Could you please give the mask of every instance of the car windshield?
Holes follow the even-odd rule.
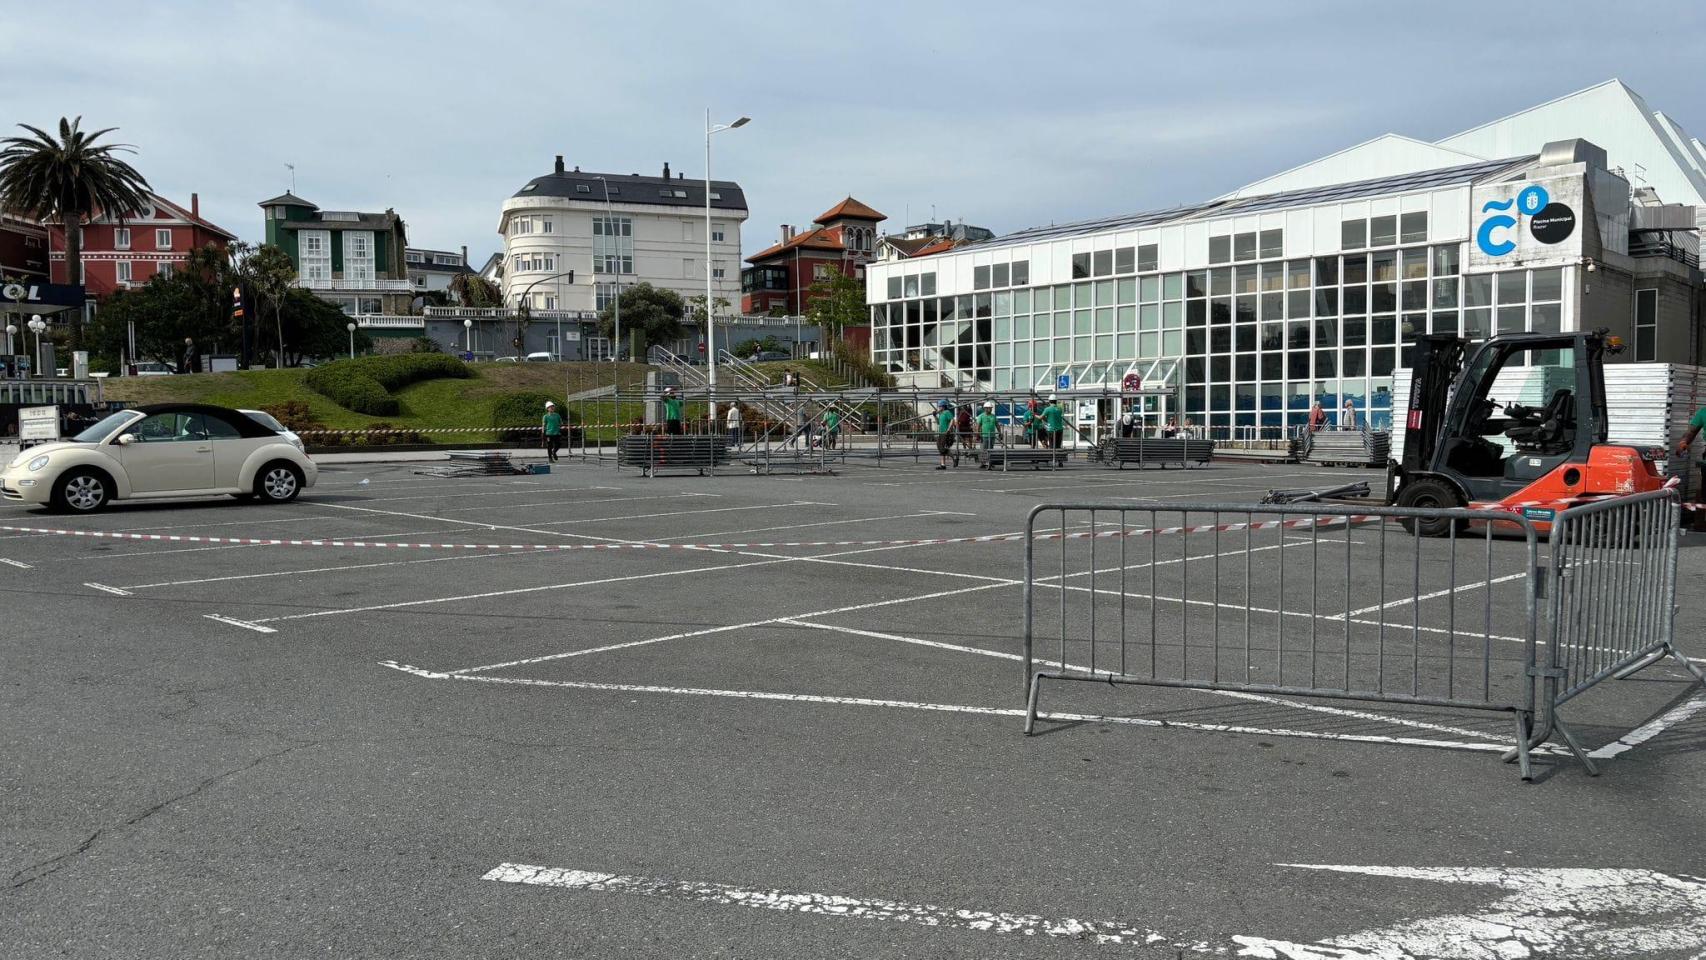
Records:
[[[276,432],[282,432],[286,429],[278,420],[269,414],[263,411],[241,411],[249,417],[262,425]]]
[[[70,439],[74,442],[87,443],[99,443],[105,440],[122,426],[131,421],[132,417],[128,412],[120,412],[111,414]]]

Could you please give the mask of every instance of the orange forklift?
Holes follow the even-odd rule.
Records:
[[[1412,379],[1402,460],[1388,464],[1387,503],[1402,507],[1433,508],[1467,507],[1503,511],[1529,518],[1544,535],[1557,512],[1591,499],[1660,489],[1666,483],[1654,464],[1668,453],[1609,444],[1603,358],[1621,351],[1621,343],[1602,329],[1594,332],[1503,334],[1471,346],[1471,341],[1449,335],[1422,335],[1412,346]],[[1537,407],[1501,400],[1492,395],[1501,370],[1527,366],[1548,399]],[[1404,526],[1417,536],[1439,537],[1450,534],[1453,520],[1403,520]]]

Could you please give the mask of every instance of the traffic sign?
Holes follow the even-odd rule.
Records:
[[[1136,393],[1141,391],[1142,387],[1142,378],[1137,372],[1128,372],[1124,377],[1122,381],[1122,391],[1128,393]]]

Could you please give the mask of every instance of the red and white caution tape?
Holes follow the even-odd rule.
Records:
[[[256,538],[114,532],[0,525],[0,532],[134,541],[242,546],[335,547],[348,548],[523,551],[636,550],[715,550],[882,546],[912,546],[980,543],[1023,542],[1027,536],[1013,533],[962,537],[932,538],[712,543],[664,543],[648,542],[548,544],[441,543],[331,539]],[[1357,515],[1201,525],[1036,534],[1035,540],[1110,539],[1317,527],[1321,528],[1381,522],[1389,517]]]

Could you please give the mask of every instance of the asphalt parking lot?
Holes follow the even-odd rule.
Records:
[[[642,477],[604,465],[564,462],[550,476],[448,479],[419,476],[418,465],[330,465],[302,501],[274,508],[223,500],[117,507],[94,517],[63,517],[0,506],[0,525],[173,536],[575,546],[533,551],[142,541],[0,531],[0,587],[5,596],[0,716],[7,730],[0,949],[5,956],[766,957],[1697,957],[1706,955],[1706,880],[1701,879],[1706,692],[1668,663],[1570,703],[1575,727],[1605,766],[1597,779],[1550,750],[1527,785],[1498,756],[1512,738],[1508,715],[1099,684],[1049,686],[1037,736],[1022,735],[1023,552],[1020,532],[1041,501],[1252,502],[1268,489],[1378,478],[1376,472],[1219,463],[1191,470],[934,471],[926,464],[853,465],[836,477]],[[1308,575],[1323,584],[1315,614],[1291,591],[1273,595],[1304,633],[1379,593],[1367,563],[1373,532],[1279,531],[1250,582]],[[1683,539],[1678,637],[1687,654],[1701,658],[1703,536]],[[1152,596],[1170,596],[1220,569],[1213,547],[1174,563]],[[1490,603],[1502,636],[1522,598],[1514,585]],[[1259,607],[1232,580],[1212,611]],[[1103,604],[1058,580],[1045,603]],[[1514,544],[1499,544],[1500,573],[1525,563]],[[1259,616],[1250,628],[1260,650],[1276,629]],[[1441,599],[1410,604],[1437,619]]]

